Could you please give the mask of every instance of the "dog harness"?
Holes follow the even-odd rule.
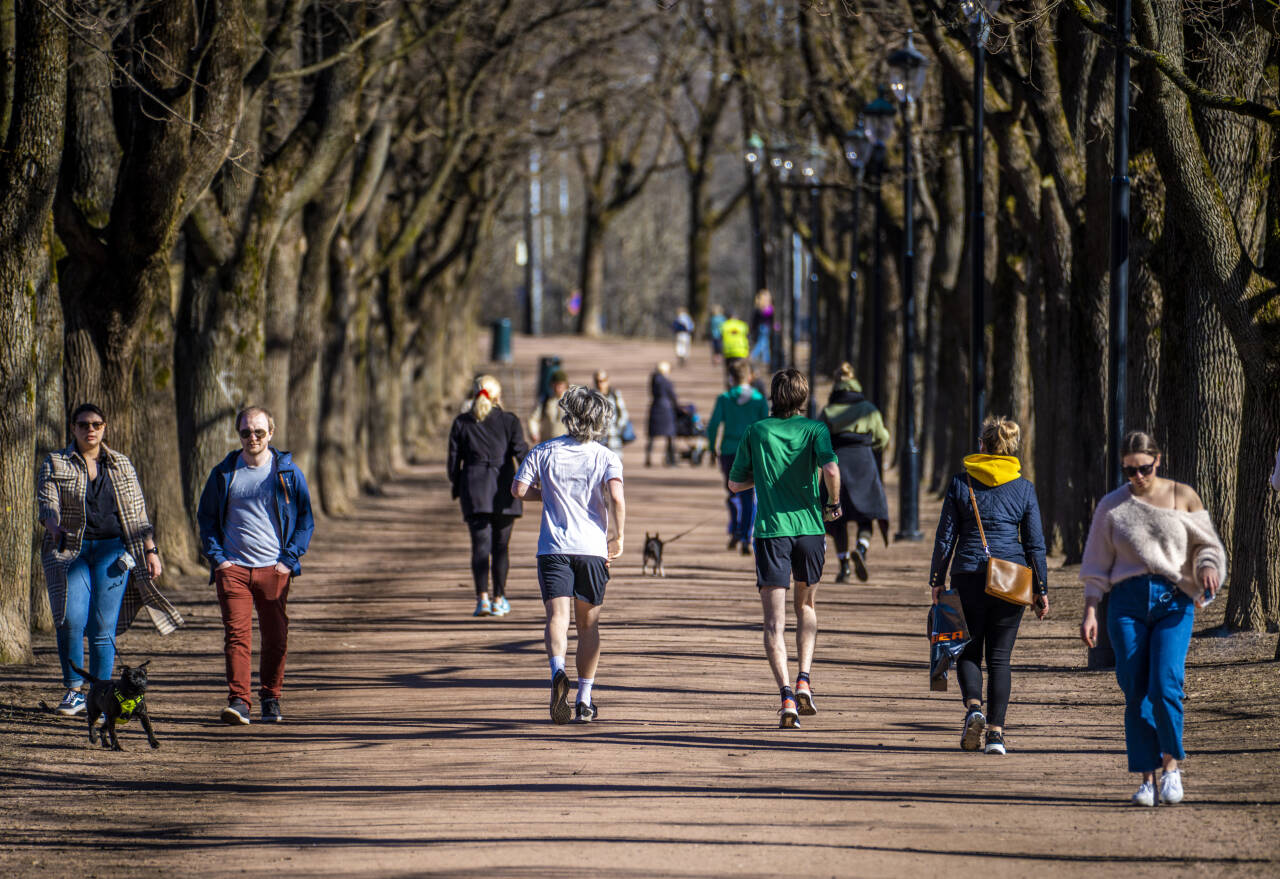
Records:
[[[132,698],[127,699],[118,691],[114,694],[120,707],[120,713],[116,721],[117,724],[127,723],[131,718],[133,713],[144,700],[144,695],[140,695]]]

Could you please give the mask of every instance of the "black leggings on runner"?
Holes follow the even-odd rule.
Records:
[[[516,517],[501,514],[477,513],[467,517],[472,547],[471,566],[477,595],[490,591],[488,584],[491,568],[492,572],[492,597],[496,598],[504,595],[509,566],[508,546]]]
[[[985,655],[988,673],[986,714],[987,722],[994,726],[1003,727],[1011,690],[1010,660],[1024,608],[985,593],[986,567],[979,571],[968,573],[954,572],[951,579],[952,585],[959,593],[971,640],[959,657],[957,665],[962,698],[966,701],[982,699],[982,661]]]
[[[847,553],[849,549],[848,526],[850,519],[846,516],[838,520],[825,523],[825,528],[827,532],[833,539],[837,553]],[[857,527],[857,540],[861,541],[865,538],[866,542],[870,543],[872,533],[872,524],[870,520],[855,520]]]

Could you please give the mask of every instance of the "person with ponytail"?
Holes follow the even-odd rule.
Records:
[[[834,540],[840,566],[835,582],[849,582],[852,567],[860,581],[867,581],[866,557],[871,539],[873,522],[879,523],[886,547],[888,543],[888,508],[876,454],[886,447],[890,438],[879,410],[864,396],[850,364],[843,362],[834,375],[834,385],[827,405],[819,418],[828,428],[841,471],[841,518],[826,523],[826,531]],[[848,531],[850,522],[857,526],[856,544],[850,552]],[[824,490],[823,502],[828,503]]]
[[[449,437],[447,467],[453,498],[458,499],[470,533],[472,552],[472,570],[477,602],[473,616],[502,616],[511,611],[505,588],[509,565],[508,547],[515,519],[522,515],[522,501],[511,494],[511,484],[518,466],[528,451],[520,418],[501,408],[501,385],[492,375],[483,375],[476,379],[467,410],[455,419]]]
[[[944,500],[935,540],[930,582],[934,604],[939,600],[949,566],[952,586],[959,594],[971,639],[956,663],[965,710],[960,747],[973,752],[984,747],[987,754],[1003,755],[1008,752],[1003,732],[1011,688],[1011,656],[1024,608],[985,592],[988,560],[993,557],[1028,567],[1032,570],[1034,604],[1039,620],[1048,614],[1045,543],[1034,485],[1021,476],[1019,458],[1020,428],[1013,420],[1000,416],[988,416],[983,423],[978,453],[964,457],[964,472],[953,476]],[[983,711],[981,663],[985,657],[987,668],[987,704]]]
[[[1096,506],[1078,575],[1084,586],[1085,605],[1079,636],[1089,648],[1097,645],[1098,624],[1097,607],[1104,595],[1109,595],[1106,625],[1114,649],[1116,679],[1125,696],[1124,728],[1129,772],[1142,773],[1142,782],[1130,801],[1141,807],[1180,803],[1184,796],[1179,761],[1186,758],[1182,745],[1185,660],[1190,644],[1196,608],[1213,600],[1227,576],[1225,550],[1203,503],[1194,488],[1157,475],[1162,452],[1148,434],[1134,431],[1125,436],[1120,451],[1125,484],[1104,496]],[[1156,769],[1162,770],[1158,791],[1155,778]]]

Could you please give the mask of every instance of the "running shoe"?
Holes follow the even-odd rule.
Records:
[[[245,700],[237,698],[232,700],[228,706],[222,710],[220,717],[223,722],[232,725],[247,725],[251,724],[250,715],[250,706]]]
[[[478,600],[473,616],[478,617],[488,616],[492,615],[492,606],[489,598],[482,598]]]
[[[848,583],[852,572],[850,562],[848,558],[841,558],[839,561],[840,565],[839,572],[835,578],[835,583]]]
[[[283,716],[280,707],[280,703],[278,698],[268,697],[261,699],[260,721],[267,723],[279,723],[283,721]]]
[[[738,539],[735,537],[730,537],[727,544],[727,549],[731,551],[738,547]]]
[[[809,681],[801,680],[796,683],[795,690],[797,707],[800,715],[809,716],[817,714],[816,706]]]
[[[1003,737],[1002,731],[992,730],[987,730],[985,741],[984,754],[1006,755],[1007,752]]]
[[[1136,806],[1153,807],[1157,803],[1155,786],[1153,781],[1144,781],[1131,798],[1131,803]]]
[[[868,573],[865,558],[865,549],[862,543],[858,543],[851,552],[850,555],[853,565],[855,574],[861,583],[868,581]]]
[[[789,698],[784,698],[778,713],[780,717],[779,728],[800,728],[799,715],[797,708],[796,700]]]
[[[570,681],[565,671],[556,671],[552,681],[552,690],[550,706],[550,712],[552,721],[557,724],[565,724],[569,722],[571,712],[567,701],[570,687]]]
[[[69,717],[77,715],[85,711],[86,701],[84,694],[75,689],[68,689],[60,703],[56,706],[55,710],[58,714]]]
[[[752,553],[752,548],[750,540],[742,540],[740,547],[740,553],[744,556],[750,556]]]
[[[1170,805],[1181,803],[1184,796],[1180,770],[1167,770],[1162,773],[1160,781],[1159,796],[1161,802]]]
[[[980,709],[976,707],[971,707],[966,714],[963,726],[960,746],[965,751],[977,751],[981,749],[983,736],[986,726],[986,718]]]
[[[510,605],[505,596],[500,596],[492,600],[492,616],[506,616],[510,611]]]
[[[575,718],[577,722],[587,723],[593,721],[598,718],[598,706],[594,703],[589,703],[577,702],[575,706]]]

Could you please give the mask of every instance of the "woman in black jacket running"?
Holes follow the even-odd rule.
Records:
[[[463,515],[470,532],[472,552],[472,570],[477,599],[474,616],[503,616],[511,609],[504,590],[509,567],[508,546],[515,519],[522,515],[522,502],[511,495],[511,484],[518,465],[528,451],[520,419],[500,407],[501,386],[494,376],[484,375],[477,379],[470,408],[455,419],[449,437],[447,468],[454,498],[460,500]],[[492,601],[488,583],[492,573]]]
[[[1031,567],[1037,617],[1043,620],[1048,611],[1045,545],[1034,485],[1020,475],[1020,462],[1016,456],[1021,432],[1015,421],[991,415],[984,421],[979,453],[964,458],[965,472],[953,477],[944,501],[936,536],[930,578],[934,603],[938,602],[949,566],[952,586],[958,591],[971,639],[957,663],[961,692],[966,708],[960,746],[966,750],[982,749],[985,730],[985,753],[1006,754],[1003,729],[1011,687],[1010,659],[1024,608],[984,592],[989,556]],[[985,655],[988,675],[986,715],[982,709],[982,661]],[[985,551],[974,510],[975,502],[980,512],[987,546]]]

